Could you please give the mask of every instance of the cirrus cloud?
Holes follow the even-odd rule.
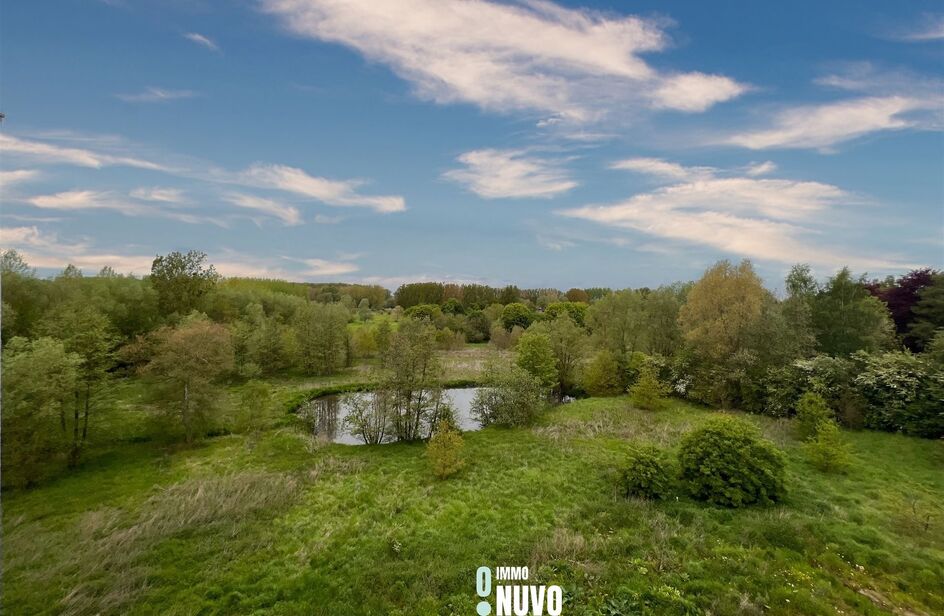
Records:
[[[523,150],[482,149],[464,153],[457,158],[465,167],[444,172],[443,177],[463,185],[469,190],[486,199],[509,198],[549,198],[569,191],[578,185],[559,165],[559,161],[541,158],[529,155]]]
[[[722,171],[680,167],[668,181],[675,182],[652,191],[638,194],[615,204],[591,205],[559,211],[562,216],[590,221],[611,229],[627,229],[663,239],[705,246],[740,256],[781,263],[802,261],[829,266],[846,265],[875,270],[887,270],[912,266],[898,259],[876,255],[867,256],[846,253],[817,241],[815,224],[821,224],[825,215],[840,207],[862,205],[862,200],[833,185],[818,182],[738,176],[724,177]],[[623,166],[666,180],[666,167],[640,165],[635,167]]]
[[[545,0],[526,0],[508,3],[458,0],[405,0],[395,3],[368,0],[262,0],[263,10],[278,17],[286,28],[297,35],[351,47],[372,61],[384,64],[413,85],[419,97],[439,103],[472,103],[484,109],[499,112],[537,112],[578,123],[597,120],[628,106],[698,112],[742,94],[748,88],[728,77],[697,72],[661,74],[641,57],[644,53],[661,51],[670,44],[662,21],[631,16],[612,16],[588,10],[566,8]]]

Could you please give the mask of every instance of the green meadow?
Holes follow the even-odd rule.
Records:
[[[788,420],[746,416],[786,453],[788,496],[776,506],[725,509],[690,500],[679,486],[668,500],[654,502],[622,497],[616,477],[630,444],[646,442],[672,451],[682,435],[717,412],[678,401],[658,413],[634,409],[626,397],[582,399],[550,410],[531,428],[489,428],[465,434],[467,468],[446,481],[432,476],[422,442],[354,447],[317,442],[286,419],[257,434],[217,436],[192,447],[146,442],[105,447],[79,468],[38,487],[3,494],[4,608],[7,614],[472,614],[476,604],[474,572],[479,565],[530,566],[530,583],[559,584],[565,591],[565,614],[936,614],[944,610],[944,442],[876,432],[844,431],[855,461],[845,474],[824,474],[809,466]]]

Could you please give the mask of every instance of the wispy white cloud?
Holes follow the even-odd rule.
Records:
[[[827,148],[875,132],[899,130],[916,127],[916,121],[909,118],[908,113],[935,108],[930,100],[902,96],[866,97],[817,105],[805,105],[784,110],[775,116],[771,128],[739,132],[725,139],[727,143],[757,150],[773,148]]]
[[[301,260],[305,267],[301,272],[303,275],[320,277],[339,276],[349,274],[359,270],[359,266],[351,262],[333,261],[322,259],[312,258],[302,259]]]
[[[828,150],[833,146],[873,133],[906,130],[942,130],[944,126],[944,79],[916,74],[903,68],[881,69],[868,62],[838,63],[835,70],[814,80],[816,84],[825,88],[856,94],[856,97],[821,103],[784,107],[767,121],[767,126],[738,132],[725,138],[722,142],[754,149],[783,148],[816,148]]]
[[[237,174],[224,174],[219,176],[219,180],[253,187],[279,190],[315,199],[328,205],[342,207],[366,207],[382,213],[400,212],[406,209],[404,197],[388,195],[381,196],[363,195],[356,190],[365,183],[360,180],[334,180],[310,175],[303,170],[289,166],[258,163]]]
[[[164,171],[169,171],[168,167],[149,161],[138,158],[81,148],[63,146],[45,141],[23,139],[0,133],[0,148],[6,157],[29,160],[41,164],[66,164],[92,168],[100,168],[106,166],[126,166],[149,170]]]
[[[223,198],[228,202],[239,207],[254,210],[279,219],[286,225],[298,225],[302,223],[302,217],[298,209],[294,207],[286,205],[277,201],[256,196],[233,192],[225,194]]]
[[[177,188],[163,187],[141,187],[131,191],[129,195],[136,199],[166,203],[180,204],[186,201],[183,191]]]
[[[451,0],[405,0],[395,3],[368,0],[261,0],[264,10],[278,17],[287,29],[299,35],[352,47],[371,60],[390,66],[397,74],[411,83],[420,97],[440,103],[468,102],[490,111],[505,112],[522,111],[543,113],[576,123],[600,119],[615,111],[646,107],[701,112],[716,103],[734,98],[745,91],[745,86],[728,77],[698,73],[662,73],[645,62],[640,55],[665,49],[670,44],[662,21],[566,8],[545,0],[502,2]]]
[[[30,181],[36,179],[39,175],[39,170],[21,169],[20,170],[4,171],[0,171],[0,187],[7,187],[19,183]]]
[[[686,167],[680,164],[657,158],[638,157],[614,162],[608,168],[615,170],[628,170],[652,176],[658,179],[679,180],[711,176],[715,171],[709,167]]]
[[[834,241],[816,241],[816,227],[823,224],[826,216],[842,206],[861,205],[862,200],[833,185],[816,182],[748,177],[720,177],[717,173],[705,175],[704,168],[695,168],[687,176],[679,174],[679,181],[646,193],[641,193],[615,204],[585,206],[561,211],[562,216],[591,221],[612,229],[628,229],[665,239],[710,247],[735,255],[782,263],[802,261],[831,266],[848,265],[874,270],[883,270],[910,266],[901,260],[877,255],[866,256],[843,252],[834,248]]]
[[[767,175],[777,170],[777,165],[771,161],[766,161],[759,163],[752,163],[745,168],[745,173],[749,176],[754,177]]]
[[[220,48],[213,40],[206,36],[195,32],[183,33],[183,37],[214,52],[220,52]]]
[[[555,252],[559,252],[572,247],[577,246],[575,242],[571,240],[559,237],[552,237],[544,235],[537,235],[535,239],[538,244],[542,247]]]
[[[301,169],[277,164],[257,163],[242,171],[231,171],[218,168],[209,163],[178,157],[178,163],[170,166],[125,154],[130,148],[119,139],[111,138],[76,137],[70,134],[61,137],[69,141],[92,144],[96,148],[67,146],[51,141],[27,139],[0,134],[0,146],[5,158],[47,165],[62,164],[93,168],[112,166],[126,166],[165,173],[171,176],[212,186],[227,185],[280,191],[316,200],[334,207],[364,207],[383,213],[398,212],[406,210],[405,198],[398,195],[365,195],[361,190],[367,181],[359,179],[336,180],[312,175]],[[135,199],[169,204],[184,202],[183,190],[174,187],[139,187],[129,194]],[[18,178],[24,181],[26,173],[10,172],[8,184]],[[327,217],[318,222],[330,222]]]
[[[225,227],[228,223],[221,218],[198,215],[165,208],[154,204],[147,205],[127,199],[111,191],[74,190],[51,194],[29,197],[24,201],[38,208],[62,211],[111,210],[127,216],[148,216],[165,218],[191,224],[200,224],[209,223]]]
[[[0,227],[0,245],[4,248],[16,248],[31,267],[54,269],[60,269],[71,263],[83,270],[95,272],[108,265],[121,273],[145,274],[150,270],[154,256],[142,254],[122,254],[94,248],[88,240],[70,241],[61,239],[57,234],[43,231],[35,226]]]
[[[560,165],[562,161],[537,157],[529,154],[524,150],[483,149],[467,152],[459,156],[457,160],[465,165],[464,168],[449,170],[442,175],[446,178],[464,185],[467,189],[484,198],[492,199],[503,198],[550,198],[569,191],[578,185]]]
[[[944,40],[944,14],[923,14],[920,23],[908,28],[900,29],[890,35],[892,39],[908,42],[920,43],[927,42],[932,42]]]
[[[121,100],[126,102],[141,103],[150,103],[165,102],[196,97],[197,93],[191,90],[172,90],[150,86],[146,88],[141,92],[128,94],[116,94],[115,96]]]

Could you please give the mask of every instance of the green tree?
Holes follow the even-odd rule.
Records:
[[[534,375],[516,365],[509,366],[491,366],[486,369],[485,385],[477,391],[471,406],[471,413],[482,426],[495,425],[509,427],[530,425],[547,403],[547,388]]]
[[[855,280],[848,268],[843,268],[823,286],[813,302],[812,321],[819,351],[830,355],[847,356],[859,350],[873,352],[890,348],[894,338],[894,327],[887,307],[878,299],[871,295],[862,280]]]
[[[807,457],[811,463],[820,470],[826,472],[839,472],[844,470],[849,466],[850,458],[848,447],[844,441],[840,430],[835,421],[827,420],[819,423],[811,436],[805,445]]]
[[[579,326],[566,314],[562,314],[555,320],[534,325],[532,328],[546,333],[549,337],[557,371],[555,387],[561,397],[573,391],[579,377],[579,369],[583,362],[588,344],[588,338],[586,330]]]
[[[42,314],[49,300],[45,288],[44,281],[37,280],[35,273],[15,250],[0,251],[0,284],[2,291],[4,308],[3,331],[4,340],[17,336],[29,336],[32,332],[32,327]],[[16,315],[9,323],[7,319],[10,314]]]
[[[291,365],[297,350],[297,339],[293,330],[273,315],[266,315],[263,306],[255,301],[245,306],[245,316],[233,324],[233,339],[237,362],[241,373],[251,375],[256,373],[271,374],[284,370]]]
[[[785,286],[787,293],[786,299],[782,302],[781,313],[789,330],[795,353],[798,357],[809,357],[814,351],[817,344],[812,322],[813,306],[818,289],[817,283],[813,277],[809,265],[799,264],[792,267],[785,281]]]
[[[511,304],[520,302],[521,298],[521,293],[517,286],[512,285],[508,285],[500,291],[497,298],[497,302],[506,306]]]
[[[578,325],[582,327],[585,325],[586,314],[589,306],[586,303],[565,301],[567,302],[555,302],[548,304],[544,311],[544,316],[549,320],[554,320],[563,314],[568,316]]]
[[[393,396],[394,410],[392,420],[394,432],[399,440],[412,441],[426,437],[424,431],[428,426],[430,418],[438,415],[439,408],[444,402],[440,386],[442,370],[436,354],[436,329],[428,323],[407,318],[401,321],[398,330],[391,336],[390,345],[384,360],[384,364],[388,373],[381,388]]]
[[[265,421],[270,415],[272,411],[272,388],[268,383],[254,379],[247,382],[242,388],[239,398],[239,414],[237,426],[237,430],[244,433],[257,433],[263,428]]]
[[[383,319],[378,324],[374,333],[374,338],[376,343],[376,347],[382,363],[389,350],[392,331],[390,323],[387,319]]]
[[[155,390],[159,400],[167,414],[180,420],[186,442],[191,444],[199,433],[210,424],[218,407],[220,392],[215,381],[234,368],[234,356],[230,333],[226,327],[200,318],[188,318],[175,328],[165,328],[154,333],[157,340],[155,354],[144,370],[145,374],[154,379],[157,385]]]
[[[306,373],[323,375],[336,373],[347,362],[347,333],[348,311],[339,304],[328,304],[310,303],[297,311],[293,325],[297,337],[298,353],[302,368]]]
[[[463,454],[464,443],[461,432],[453,427],[449,422],[441,421],[436,427],[428,442],[426,453],[435,476],[440,479],[445,479],[459,472],[465,465]]]
[[[611,396],[618,395],[622,390],[618,364],[612,352],[607,349],[602,349],[596,353],[583,371],[582,384],[585,391],[592,396]]]
[[[638,408],[649,410],[660,410],[666,406],[666,397],[669,393],[669,387],[660,381],[654,368],[647,362],[641,368],[638,379],[629,391],[631,402]]]
[[[643,301],[645,335],[643,339],[645,345],[643,350],[650,354],[669,356],[674,354],[681,345],[682,337],[678,322],[678,316],[690,288],[690,283],[679,283],[673,285],[663,286],[648,293]]]
[[[515,302],[506,305],[501,311],[500,319],[506,330],[510,331],[513,327],[518,326],[526,330],[534,319],[534,315],[530,308],[523,303]]]
[[[74,408],[73,434],[69,460],[72,466],[77,465],[82,450],[88,438],[90,416],[95,412],[98,402],[108,387],[109,372],[115,364],[114,353],[118,339],[107,317],[91,304],[79,303],[60,305],[46,315],[36,326],[41,335],[62,339],[66,352],[73,353],[82,359],[73,396]]]
[[[549,389],[554,388],[558,382],[558,373],[557,364],[550,337],[545,331],[528,329],[521,337],[517,345],[517,357],[516,362],[517,366],[525,370],[535,377],[545,387]]]
[[[149,281],[157,292],[161,309],[164,315],[186,315],[199,306],[200,301],[214,286],[219,280],[219,276],[212,265],[206,265],[207,256],[205,253],[192,250],[186,253],[172,252],[165,256],[158,255],[153,261]]]
[[[41,478],[45,466],[50,459],[72,450],[73,442],[70,436],[75,433],[79,419],[74,413],[73,397],[79,377],[79,370],[82,360],[78,355],[66,351],[62,342],[51,338],[42,338],[32,341],[16,336],[5,344],[2,355],[2,455],[3,481],[5,485],[29,485]]]
[[[406,309],[419,304],[435,304],[439,305],[443,300],[444,287],[441,283],[427,282],[403,284],[396,291],[394,297],[396,305],[400,306]]]
[[[944,330],[944,272],[937,272],[932,276],[931,284],[921,289],[918,294],[918,302],[912,307],[913,319],[910,325],[909,338],[914,341],[917,348],[924,349],[939,331]]]
[[[646,349],[646,325],[648,317],[645,310],[643,294],[630,289],[606,295],[588,308],[587,322],[593,335],[595,345],[607,348],[616,358],[622,369],[626,366],[629,356],[634,352]]]
[[[571,288],[564,294],[568,301],[576,303],[589,303],[590,299],[589,294],[585,290],[576,288]]]

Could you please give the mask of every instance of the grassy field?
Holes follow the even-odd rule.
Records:
[[[291,427],[271,429],[258,436],[223,435],[194,448],[170,448],[148,442],[115,446],[71,474],[29,491],[3,494],[4,614],[475,614],[474,571],[479,565],[530,565],[532,583],[557,583],[565,589],[565,614],[932,614],[944,612],[944,443],[871,432],[847,433],[857,461],[846,475],[824,475],[808,466],[787,422],[751,417],[787,453],[789,498],[781,506],[731,511],[704,505],[683,496],[656,503],[622,498],[616,484],[617,472],[630,442],[643,441],[673,449],[682,435],[714,413],[679,402],[656,414],[633,409],[625,398],[581,400],[552,410],[533,429],[488,429],[465,435],[469,466],[453,480],[436,481],[429,472],[422,443],[356,447],[318,444]]]

